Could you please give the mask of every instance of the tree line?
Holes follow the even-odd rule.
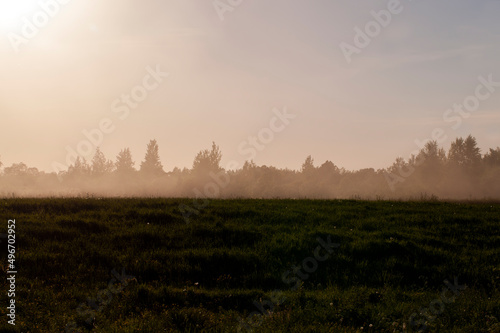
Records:
[[[46,173],[21,163],[16,163],[3,169],[0,175],[0,196],[34,196],[61,195],[131,196],[216,197],[285,198],[329,198],[400,199],[444,198],[451,199],[500,199],[500,148],[490,149],[483,155],[474,136],[454,139],[447,151],[438,145],[437,141],[428,141],[419,153],[406,159],[398,157],[390,167],[376,170],[372,168],[350,171],[339,167],[329,160],[316,167],[312,156],[307,156],[300,170],[280,169],[270,166],[258,166],[252,161],[248,161],[238,170],[226,170],[221,167],[222,154],[218,145],[213,142],[211,148],[200,151],[195,157],[191,168],[175,168],[169,172],[165,171],[159,155],[159,146],[155,139],[148,143],[144,158],[137,169],[129,148],[122,149],[113,161],[107,158],[98,147],[91,161],[78,157],[66,171]]]

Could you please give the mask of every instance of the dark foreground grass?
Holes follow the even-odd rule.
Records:
[[[500,332],[500,204],[487,203],[394,202],[278,200],[214,200],[187,224],[179,210],[179,204],[192,205],[192,200],[160,199],[9,199],[0,201],[1,232],[7,232],[7,219],[16,219],[17,254],[16,326],[7,324],[7,281],[3,277],[0,332],[64,332],[66,327],[74,327],[73,332],[233,332],[252,329],[256,332],[414,332],[424,328],[431,332]],[[331,253],[321,250],[324,261],[311,261],[320,239],[326,242],[328,238],[339,245]],[[453,287],[456,277],[458,285],[468,285],[464,291],[455,287],[443,293],[446,279]],[[4,239],[2,246],[2,271],[7,272],[6,243]],[[306,268],[295,274],[286,272],[304,263]]]

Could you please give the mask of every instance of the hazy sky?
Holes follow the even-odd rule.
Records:
[[[223,152],[223,167],[230,160],[244,161],[247,156],[241,150],[249,136],[256,136],[275,116],[273,108],[286,109],[296,117],[255,155],[255,163],[297,169],[310,153],[318,165],[328,160],[348,169],[389,167],[397,156],[406,157],[417,148],[415,141],[430,138],[434,128],[442,128],[449,138],[474,134],[482,149],[500,146],[500,86],[454,129],[455,122],[443,121],[445,111],[476,92],[480,76],[500,82],[500,0],[402,0],[386,26],[371,32],[370,45],[358,49],[349,65],[339,45],[344,42],[355,46],[355,27],[362,29],[375,18],[370,12],[386,9],[391,1],[355,1],[245,0],[220,16],[211,0],[152,0],[60,1],[58,10],[47,0],[1,0],[0,7],[0,155],[5,166],[20,161],[50,172],[53,161],[65,163],[67,145],[75,149],[85,138],[81,131],[97,128],[103,119],[109,118],[114,129],[103,135],[101,150],[113,160],[120,149],[130,146],[137,167],[143,158],[148,141],[156,137],[165,170],[192,165],[195,154],[216,142]],[[170,73],[159,85],[149,77],[147,96],[126,116],[120,99],[123,94],[140,93],[148,68]],[[42,5],[52,14],[46,23]],[[39,32],[33,31],[33,22],[38,22]],[[448,150],[450,139],[442,143]],[[238,1],[220,0],[224,4]]]

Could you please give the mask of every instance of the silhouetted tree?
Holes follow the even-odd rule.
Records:
[[[466,164],[466,162],[464,142],[463,138],[457,138],[453,143],[452,141],[448,154],[448,159],[451,164],[459,166]]]
[[[420,151],[420,154],[423,155],[425,161],[429,164],[439,164],[443,163],[446,159],[446,155],[444,150],[441,148],[439,148],[437,141],[430,141],[425,144],[424,148]]]
[[[477,147],[477,143],[475,138],[470,135],[465,139],[464,144],[464,152],[466,163],[467,166],[473,167],[478,166],[481,160],[481,157],[480,148]]]
[[[258,170],[257,166],[253,160],[245,161],[245,162],[241,169],[234,172],[231,183],[234,187],[232,190],[234,195],[249,197],[253,197],[254,191],[256,187],[256,181]]]
[[[1,192],[44,193],[48,188],[65,193],[96,193],[149,195],[153,193],[162,195],[193,196],[193,188],[208,196],[271,198],[287,197],[292,198],[415,198],[435,195],[444,198],[474,198],[489,197],[498,199],[500,192],[500,147],[490,150],[482,157],[475,138],[470,135],[466,139],[458,138],[453,141],[447,154],[435,141],[428,142],[418,153],[406,160],[400,157],[386,170],[367,169],[348,171],[339,168],[329,161],[315,168],[313,157],[307,156],[300,170],[278,169],[274,167],[258,166],[252,161],[248,161],[238,170],[223,170],[220,165],[222,155],[218,146],[213,141],[211,149],[202,150],[195,157],[192,170],[175,168],[167,177],[138,177],[129,148],[121,150],[116,157],[116,175],[109,175],[109,181],[103,177],[93,179],[90,175],[107,175],[115,167],[98,148],[89,165],[85,159],[78,157],[62,177],[41,172],[22,163],[16,163],[4,168],[0,183]],[[159,149],[156,140],[151,140],[148,145],[145,159],[141,164],[141,171],[147,175],[165,174],[158,153]],[[216,173],[213,178],[209,176],[210,172]],[[128,174],[121,178],[118,174]],[[125,178],[133,181],[123,182]],[[56,178],[64,182],[59,183]]]
[[[407,162],[404,158],[399,156],[387,170],[388,173],[395,175],[399,177],[409,177],[415,171],[416,157],[413,155],[411,159]]]
[[[340,180],[340,171],[338,167],[332,162],[327,160],[321,166],[317,168],[317,180],[314,192],[317,197],[322,198],[326,198],[331,197],[335,191],[334,185],[336,188],[336,186]]]
[[[78,177],[90,175],[91,171],[91,167],[89,166],[87,162],[84,158],[82,160],[78,155],[75,161],[75,163],[68,168],[68,175],[75,178],[79,178]]]
[[[26,175],[28,168],[26,164],[21,162],[22,163],[15,163],[10,166],[11,167],[6,167],[4,170],[4,174],[7,176],[21,176]]]
[[[213,141],[211,150],[206,149],[199,152],[196,156],[193,162],[193,173],[198,174],[208,174],[210,171],[215,173],[221,170],[220,163],[222,156],[222,154],[218,146]]]
[[[159,148],[156,140],[150,140],[147,146],[147,149],[144,161],[141,164],[140,170],[142,174],[149,175],[160,175],[165,173],[162,166],[159,155]]]
[[[15,163],[10,166],[11,167],[6,167],[4,170],[4,175],[7,176],[36,176],[40,175],[38,169],[33,167],[29,168],[25,163],[19,162],[21,163]]]
[[[91,171],[92,169],[92,174],[97,176],[104,175],[104,174],[112,172],[112,171],[114,167],[114,163],[111,161],[106,159],[106,158],[103,153],[98,146],[92,160],[92,164]]]
[[[170,175],[177,176],[181,176],[182,174],[182,170],[180,168],[176,167],[174,167],[174,168],[170,173]]]
[[[116,173],[123,174],[128,174],[132,173],[136,171],[134,167],[135,162],[133,162],[131,153],[129,148],[128,148],[121,150],[119,154],[117,155],[117,159],[115,165],[116,169]]]
[[[444,169],[446,161],[446,154],[443,148],[439,148],[437,141],[428,141],[415,158],[410,157],[410,166],[408,170],[411,174],[409,177],[403,178],[405,183],[409,186],[414,185],[415,190],[416,189],[420,188],[420,191],[434,191],[439,186],[439,182],[443,180]]]
[[[320,170],[321,174],[338,174],[339,172],[339,168],[332,162],[328,160],[327,159],[318,169]]]
[[[485,154],[483,159],[486,164],[490,166],[500,166],[500,147],[495,148],[497,149],[492,149],[490,148],[489,152]]]
[[[243,171],[249,171],[257,168],[257,166],[253,160],[249,161],[245,161],[245,162],[242,168]]]
[[[453,142],[451,144],[450,149],[448,153],[448,159],[451,164],[457,166],[470,168],[477,167],[481,161],[481,157],[480,150],[477,146],[476,139],[470,135],[464,140],[463,138],[458,138]]]
[[[310,154],[309,156],[307,156],[303,164],[302,163],[301,172],[304,174],[309,174],[315,170],[314,163],[314,159],[313,159]]]
[[[29,167],[27,171],[27,175],[32,176],[38,176],[42,174],[44,174],[44,172],[40,172],[36,167]]]

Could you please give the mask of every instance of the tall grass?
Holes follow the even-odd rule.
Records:
[[[0,201],[0,214],[5,221],[0,232],[5,232],[8,219],[16,218],[18,275],[16,299],[18,319],[14,328],[6,323],[6,306],[1,306],[1,330],[5,332],[62,332],[69,321],[78,322],[81,332],[235,332],[239,321],[258,309],[254,303],[269,299],[272,290],[282,290],[286,301],[274,307],[273,312],[261,317],[256,332],[413,332],[408,317],[441,295],[444,279],[452,281],[455,276],[469,288],[428,325],[430,331],[449,332],[500,332],[500,295],[498,290],[500,275],[500,205],[495,203],[406,202],[338,200],[214,200],[186,225],[178,206],[182,203],[189,204],[189,200],[167,199],[6,199]],[[112,277],[111,270],[123,268],[136,278],[87,324],[78,314],[77,307],[107,286]],[[282,280],[282,274],[312,255],[318,245],[317,238],[329,236],[340,245],[295,291]],[[2,268],[5,272],[6,253],[2,250]],[[2,279],[2,290],[7,291],[7,282]]]

